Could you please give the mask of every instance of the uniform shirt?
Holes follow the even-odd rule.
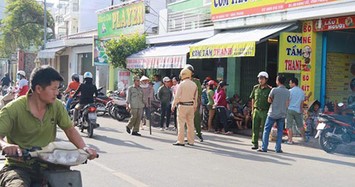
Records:
[[[289,90],[290,92],[290,101],[288,109],[291,110],[298,112],[296,113],[301,113],[301,102],[303,105],[304,98],[305,100],[305,95],[302,89],[297,86],[295,86]]]
[[[169,88],[165,86],[161,86],[158,91],[158,98],[162,104],[167,104],[171,103],[172,97],[172,93],[170,89],[171,88]]]
[[[176,95],[175,95],[172,107],[176,107],[177,104],[181,102],[193,102],[193,106],[196,107],[197,107],[197,102],[198,92],[196,84],[193,81],[189,79],[185,79],[179,84]]]
[[[80,82],[75,81],[71,81],[73,82],[70,82],[66,90],[65,91],[65,92],[69,92],[69,98],[72,98],[75,93],[75,91],[79,88],[80,84]]]
[[[126,103],[130,105],[131,108],[135,109],[140,108],[144,108],[143,95],[143,91],[141,87],[136,87],[133,85],[129,87],[127,91],[127,96]]]
[[[29,81],[25,79],[21,79],[18,84],[19,90],[18,97],[21,96],[26,95],[29,89],[28,82]]]
[[[198,96],[197,101],[199,105],[201,103],[202,91],[202,86],[200,80],[196,78],[193,78],[193,82],[196,84],[198,93]]]
[[[33,116],[28,105],[28,99],[30,94],[29,92],[26,96],[18,98],[18,99],[6,105],[0,112],[0,135],[3,137],[7,136],[7,142],[13,144],[19,145],[20,148],[42,147],[46,146],[51,142],[55,141],[57,129],[57,124],[61,129],[65,130],[72,127],[72,123],[68,115],[66,110],[61,102],[57,100],[52,104],[47,104],[47,111],[46,111],[42,121],[37,118]],[[8,159],[6,165],[12,165],[27,166],[30,162],[24,164],[20,164],[16,159]]]
[[[290,93],[288,89],[284,86],[282,85],[272,89],[269,95],[269,97],[273,100],[270,107],[268,112],[268,116],[274,119],[286,118],[287,110],[287,102],[288,102],[290,97]]]
[[[94,103],[94,93],[96,97],[98,96],[98,92],[96,86],[94,85],[90,82],[85,82],[87,83],[80,84],[79,88],[77,90],[73,96],[74,97],[80,93],[79,103],[84,105]]]
[[[268,97],[270,93],[271,89],[268,84],[263,89],[259,84],[254,86],[250,96],[251,99],[254,99],[254,108],[256,108],[262,110],[268,110],[270,105],[270,103],[268,103]]]

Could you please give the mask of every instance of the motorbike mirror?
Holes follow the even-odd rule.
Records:
[[[343,107],[344,105],[345,104],[341,102],[337,104],[339,108],[340,107]]]

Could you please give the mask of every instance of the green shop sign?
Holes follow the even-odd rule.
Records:
[[[99,39],[117,37],[123,34],[128,34],[136,32],[140,33],[144,33],[144,25],[145,7],[144,2],[138,1],[137,3],[129,4],[125,6],[112,10],[98,14],[98,35]]]

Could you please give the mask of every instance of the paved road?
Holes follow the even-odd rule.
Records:
[[[338,154],[328,154],[321,150],[299,145],[283,145],[284,154],[277,154],[273,151],[274,143],[270,145],[269,153],[258,153],[250,149],[250,138],[245,136],[228,136],[204,132],[205,141],[194,146],[176,147],[172,145],[176,138],[175,132],[154,130],[152,136],[147,129],[142,131],[143,137],[130,136],[124,131],[125,123],[118,122],[108,118],[99,118],[101,127],[96,129],[94,139],[84,138],[89,145],[98,149],[100,154],[100,158],[75,168],[81,170],[85,187],[108,186],[106,187],[127,186],[179,187],[212,186],[270,186],[274,187],[281,186],[353,186],[352,179],[355,175],[355,160],[354,156]],[[59,133],[60,137],[64,138],[63,133]]]

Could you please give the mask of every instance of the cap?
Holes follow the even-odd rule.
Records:
[[[168,82],[172,80],[168,77],[164,77],[163,80],[163,82]]]
[[[217,85],[216,81],[212,80],[210,80],[209,82],[208,80],[208,85]]]
[[[149,78],[143,75],[140,79],[140,81],[150,80],[149,79]]]
[[[188,68],[183,68],[180,73],[181,80],[188,79],[186,78],[191,78],[192,77],[192,73],[191,70],[187,69]]]
[[[257,77],[259,78],[260,77],[264,77],[268,79],[269,77],[267,72],[263,71],[261,71],[258,75]]]
[[[140,80],[139,76],[133,76],[133,81],[137,81],[138,80],[139,81]]]
[[[220,81],[219,83],[220,87],[226,86],[230,85],[228,84],[224,81]]]

